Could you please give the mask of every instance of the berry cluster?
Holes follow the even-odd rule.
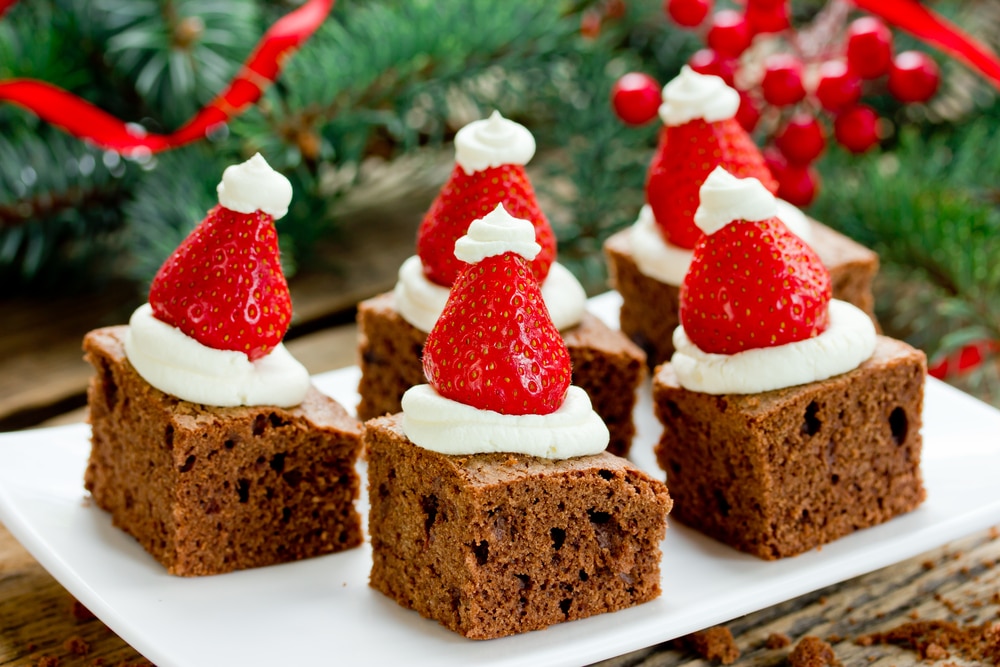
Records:
[[[778,196],[801,207],[811,203],[820,184],[812,163],[824,152],[831,127],[834,139],[848,151],[862,154],[879,141],[879,117],[875,110],[861,101],[864,94],[886,90],[903,103],[928,101],[935,93],[941,78],[936,62],[920,50],[894,53],[891,29],[879,19],[865,15],[848,23],[846,11],[832,3],[829,11],[818,15],[809,35],[800,35],[789,22],[789,0],[748,0],[738,9],[714,9],[712,0],[664,0],[666,16],[682,27],[699,30],[707,45],[690,56],[689,66],[698,73],[717,75],[740,92],[741,102],[736,118],[748,132],[757,128],[763,116],[767,116],[765,159],[779,185]],[[615,84],[611,95],[616,114],[626,123],[642,124],[655,118],[660,96],[659,84],[646,74],[628,73]],[[782,45],[759,63],[750,64],[744,54],[761,34],[774,36],[773,45]],[[815,48],[817,30],[823,30],[824,48]]]

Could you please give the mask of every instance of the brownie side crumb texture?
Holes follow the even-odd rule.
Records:
[[[711,395],[681,388],[669,363],[660,367],[653,381],[654,411],[665,428],[655,450],[676,504],[674,515],[683,522],[731,546],[766,559],[789,557],[916,508],[926,498],[920,470],[922,405],[926,366],[924,354],[901,342],[879,336],[874,355],[855,370],[824,381],[752,395]]]
[[[837,659],[832,646],[818,637],[809,635],[802,638],[789,655],[788,660],[790,667],[832,667],[842,665]]]
[[[370,585],[401,604],[469,638],[488,639],[543,628],[553,624],[625,608],[651,600],[660,594],[660,547],[671,502],[665,486],[627,461],[608,453],[556,461],[513,454],[443,455],[411,444],[400,429],[401,414],[369,421],[365,425],[371,507],[369,521],[373,558]]]
[[[674,330],[678,325],[679,287],[660,282],[641,273],[633,257],[627,229],[610,236],[605,243],[604,250],[609,269],[610,285],[622,295],[623,303],[620,314],[620,328],[647,353],[649,367],[653,368],[669,360],[674,351],[672,338]],[[812,221],[813,247],[830,273],[833,297],[851,303],[861,309],[875,321],[872,282],[878,270],[878,254],[818,222]]]
[[[125,357],[122,340],[127,327],[112,327],[89,332],[84,341],[85,357],[96,369],[88,390],[93,446],[84,483],[99,507],[111,513],[114,524],[131,535],[173,574],[187,576],[213,574],[306,558],[358,546],[362,540],[360,518],[354,507],[361,483],[354,466],[360,451],[360,425],[338,404],[312,387],[301,405],[287,409],[270,406],[224,408],[208,407],[183,401],[159,391],[140,377]]]
[[[607,450],[623,456],[628,452],[635,430],[632,414],[637,398],[635,393],[645,377],[645,356],[641,349],[620,332],[609,328],[594,315],[586,312],[580,324],[563,333],[570,355],[573,372],[572,382],[587,391],[595,409],[608,426],[611,438]],[[396,310],[394,294],[389,292],[362,302],[358,308],[359,362],[362,375],[359,384],[360,401],[356,412],[362,421],[399,412],[402,394],[412,386],[425,383],[421,360],[423,348],[427,335],[403,319]]]

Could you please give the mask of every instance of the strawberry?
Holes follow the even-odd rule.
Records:
[[[737,220],[702,238],[695,247],[690,268],[680,288],[680,321],[689,339],[703,351],[722,354],[734,354],[747,349],[775,346],[809,338],[821,333],[828,327],[828,306],[831,296],[831,284],[828,272],[814,251],[774,217],[758,221]]]
[[[491,212],[500,202],[512,216],[530,221],[536,229],[536,240],[543,248],[530,265],[538,282],[544,282],[556,253],[556,239],[548,220],[539,208],[534,192],[522,165],[506,164],[468,174],[458,164],[424,217],[418,230],[417,251],[428,279],[443,286],[451,286],[466,264],[454,257],[454,242],[465,234],[471,222]]]
[[[570,359],[566,345],[551,320],[527,260],[512,251],[466,266],[455,282],[442,315],[430,333],[424,348],[423,365],[428,382],[442,396],[478,408],[511,415],[552,413],[561,406],[571,379]]]
[[[699,189],[711,171],[720,165],[735,176],[742,178],[755,177],[772,193],[777,192],[777,184],[770,173],[757,146],[734,117],[725,120],[712,122],[696,119],[677,126],[665,126],[661,131],[658,149],[648,171],[646,187],[646,197],[665,240],[681,248],[693,248],[703,234],[692,220],[699,204]]]
[[[263,357],[281,341],[290,323],[291,302],[287,284],[281,269],[273,216],[259,210],[249,214],[235,212],[216,205],[165,262],[152,282],[149,299],[155,317],[211,348],[245,352],[251,361]]]

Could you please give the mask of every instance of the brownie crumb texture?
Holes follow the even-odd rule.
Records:
[[[935,620],[904,623],[890,631],[861,636],[857,640],[858,645],[867,646],[875,644],[891,644],[917,652],[922,660],[941,660],[952,657],[989,665],[1000,665],[1000,623],[987,623],[963,627],[951,621]]]
[[[765,648],[772,650],[784,648],[792,644],[792,640],[788,635],[783,633],[771,633],[767,638],[765,644]]]
[[[705,660],[715,661],[724,665],[731,665],[740,657],[740,652],[728,627],[722,626],[715,626],[691,634],[682,639],[681,643]]]
[[[832,646],[818,637],[809,635],[802,638],[789,655],[788,660],[790,667],[832,667],[842,665],[837,659]]]
[[[82,656],[87,655],[90,651],[90,644],[84,639],[78,635],[76,635],[66,639],[63,644],[63,648],[68,652],[76,656]]]
[[[623,459],[607,453],[555,461],[524,455],[492,454],[447,456],[412,445],[402,432],[399,415],[371,420],[365,426],[371,508],[369,518],[373,564],[369,584],[400,604],[468,638],[489,639],[543,628],[553,624],[621,609],[651,600],[660,594],[660,547],[671,502],[664,484]]]
[[[123,337],[127,327],[112,327],[89,332],[84,341],[85,357],[96,369],[88,390],[89,418],[92,428],[92,449],[84,481],[96,505],[111,514],[113,524],[130,534],[172,574],[187,576],[214,574],[296,560],[347,549],[362,543],[361,521],[353,505],[361,486],[354,466],[360,452],[360,425],[338,404],[311,387],[301,405],[292,408],[264,407],[211,408],[177,399],[154,388],[141,378],[124,355]]]

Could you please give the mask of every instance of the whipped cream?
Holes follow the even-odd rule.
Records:
[[[501,255],[507,252],[515,252],[528,261],[533,260],[541,250],[541,246],[536,242],[536,230],[530,221],[514,217],[508,213],[501,202],[495,209],[482,218],[474,220],[470,225],[466,234],[457,240],[454,247],[454,256],[467,264],[476,264],[487,257]]]
[[[721,229],[734,220],[759,221],[775,217],[777,212],[775,197],[755,178],[737,178],[720,166],[716,166],[699,189],[700,204],[694,215],[694,223],[706,234],[711,234]]]
[[[708,122],[716,122],[734,117],[740,105],[739,93],[727,85],[723,79],[717,76],[700,74],[685,65],[678,76],[664,86],[662,93],[663,101],[659,109],[659,114],[663,123],[668,126],[679,126],[696,119],[702,119]]]
[[[307,370],[280,343],[266,356],[251,362],[245,353],[207,347],[178,329],[155,318],[148,302],[133,313],[125,339],[126,356],[139,374],[154,387],[186,401],[219,407],[265,405],[291,407],[301,403],[311,385]]]
[[[644,204],[636,221],[629,229],[628,236],[631,252],[640,273],[663,283],[679,287],[689,268],[693,255],[693,250],[680,247],[665,241],[656,222],[650,206]],[[809,245],[812,240],[812,228],[809,219],[797,208],[781,199],[776,201],[777,209],[777,217],[794,233]]]
[[[227,167],[223,173],[222,180],[217,187],[219,202],[222,206],[230,210],[246,214],[260,210],[278,219],[286,214],[292,198],[292,186],[286,177],[272,169],[260,154],[256,153],[252,158],[240,164]]]
[[[471,122],[459,130],[454,141],[457,164],[469,175],[476,172],[506,164],[526,165],[535,153],[535,140],[530,131],[522,125],[504,118],[498,111],[494,111],[488,119]]]
[[[744,394],[757,393],[819,381],[853,370],[872,355],[876,344],[876,331],[870,318],[861,310],[849,303],[832,298],[829,304],[829,325],[824,332],[815,337],[778,346],[750,349],[731,355],[704,352],[689,339],[682,325],[675,329],[673,340],[676,350],[670,361],[679,383],[688,390],[712,394]]]
[[[442,397],[429,385],[417,385],[406,391],[402,398],[402,428],[407,437],[418,446],[447,455],[466,455],[495,452],[516,453],[553,459],[559,459],[596,454],[604,450],[609,442],[609,430],[593,409],[588,394],[580,387],[570,386],[561,407],[548,415],[508,415],[476,408]]]

